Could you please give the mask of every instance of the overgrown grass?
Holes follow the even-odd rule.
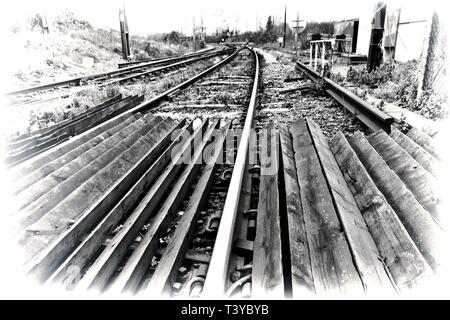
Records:
[[[360,69],[350,68],[345,79],[338,75],[333,75],[333,80],[340,82],[347,82],[364,89],[365,93],[387,102],[395,104],[420,114],[427,118],[434,120],[445,119],[448,115],[448,101],[447,96],[438,96],[432,91],[423,92],[418,98],[418,62],[414,60],[404,63],[398,63],[391,65],[385,64],[374,71],[369,73],[366,69]],[[384,108],[384,103],[378,108]]]

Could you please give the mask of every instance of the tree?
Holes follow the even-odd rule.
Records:
[[[266,24],[266,28],[262,38],[263,43],[264,42],[271,42],[276,41],[277,37],[276,31],[274,27],[273,21],[271,16],[269,16]]]
[[[172,31],[172,32],[168,34],[164,37],[164,41],[167,42],[176,43],[180,43],[180,34],[178,32],[174,31]]]
[[[274,27],[271,16],[269,16],[266,24],[266,32],[272,32]]]

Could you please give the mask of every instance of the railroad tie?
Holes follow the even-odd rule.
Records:
[[[24,231],[25,235],[21,239],[25,244],[30,243],[33,249],[28,252],[31,257],[41,250],[46,246],[60,234],[70,227],[90,205],[94,204],[118,179],[126,174],[128,170],[144,156],[148,150],[154,150],[152,157],[154,161],[161,151],[160,147],[153,148],[155,145],[159,147],[159,142],[178,126],[173,120],[167,119],[154,128],[130,147],[128,151],[124,152],[87,180],[61,201],[52,209],[36,222]],[[39,234],[32,236],[28,236],[31,230],[43,231],[52,234],[45,236],[39,236]],[[166,147],[171,139],[164,139]],[[111,207],[115,204],[110,202],[107,206]]]
[[[441,165],[440,161],[414,141],[406,135],[405,135],[398,129],[394,128],[390,133],[390,137],[396,142],[416,160],[420,164],[430,173],[436,178],[438,178],[441,169]]]
[[[311,136],[304,120],[300,120],[291,124],[290,130],[293,138],[294,154],[304,214],[307,239],[310,252],[311,266],[316,294],[352,294],[363,293],[363,288],[359,274],[353,263],[352,255],[336,211],[333,202],[318,156],[315,150]]]
[[[356,132],[348,141],[374,182],[378,189],[382,192],[386,199],[394,210],[418,248],[432,268],[438,267],[438,257],[443,248],[439,248],[439,244],[443,244],[443,232],[431,215],[423,208],[411,192],[397,175],[389,167],[370,144],[361,132]]]
[[[431,268],[421,254],[395,212],[390,205],[382,193],[378,189],[356,154],[342,133],[337,133],[330,142],[330,147],[337,162],[360,210],[368,228],[378,248],[380,255],[380,259],[386,267],[386,271],[391,278],[393,283],[400,291],[408,289],[420,284],[432,274]]]
[[[144,117],[134,122],[117,133],[73,160],[35,184],[30,186],[18,194],[15,199],[19,210],[21,210],[17,215],[21,222],[21,226],[25,226],[36,221],[57,204],[66,196],[81,184],[100,170],[132,145],[149,130],[154,125],[155,125],[163,120],[156,118],[146,122]]]
[[[314,281],[312,274],[309,249],[304,218],[304,212],[301,200],[300,190],[298,182],[297,171],[295,164],[293,145],[293,140],[288,128],[285,124],[280,127],[280,139],[282,158],[282,167],[284,178],[286,201],[288,232],[291,267],[292,294],[293,298],[298,298],[307,296],[315,293]]]
[[[79,156],[86,152],[124,128],[142,116],[143,115],[129,115],[126,119],[110,129],[87,141],[60,157],[48,162],[48,163],[30,173],[19,178],[13,185],[14,192],[16,194],[49,175]]]
[[[435,219],[439,220],[437,205],[439,198],[436,178],[432,175],[398,144],[383,131],[378,131],[367,138],[371,144],[393,171],[397,174],[407,187],[414,195],[420,204],[428,211],[432,214]]]
[[[130,212],[138,201],[145,195],[149,187],[163,180],[158,178],[159,174],[166,175],[163,171],[169,164],[172,159],[172,154],[179,145],[182,137],[190,136],[193,130],[192,121],[181,129],[180,133],[173,139],[167,148],[149,168],[147,162],[143,160],[140,164],[144,169],[148,168],[141,176],[141,170],[133,170],[132,175],[139,178],[135,183],[121,199],[119,194],[116,196],[120,199],[115,206],[104,214],[104,207],[93,206],[87,210],[74,226],[59,238],[49,250],[43,254],[41,259],[36,261],[34,269],[49,269],[41,266],[43,264],[52,264],[56,267],[51,270],[52,274],[46,282],[50,284],[64,284],[70,277],[70,272],[71,266],[77,266],[79,270],[83,270],[88,262],[90,257],[96,252],[105,241],[107,237],[117,226],[124,216]],[[64,243],[73,243],[75,242],[80,243],[67,258],[63,258],[69,253],[71,249],[64,246]],[[86,236],[81,239],[79,235],[84,230],[91,230]],[[60,250],[65,250],[61,254]],[[57,266],[57,270],[53,271]]]
[[[412,128],[408,131],[407,136],[413,140],[436,158],[441,161],[443,161],[443,159],[439,152],[437,147],[434,142],[432,137],[423,132],[418,129],[414,128]]]
[[[34,171],[47,163],[60,157],[66,154],[66,153],[99,135],[124,121],[132,115],[129,114],[125,114],[111,120],[101,126],[99,126],[92,130],[81,135],[77,136],[62,144],[28,161],[19,164],[9,169],[8,174],[11,178],[12,181]]]
[[[377,247],[369,231],[358,207],[350,191],[327,141],[320,128],[314,121],[307,119],[307,123],[312,137],[313,142],[329,186],[336,210],[350,248],[351,253],[365,291],[369,295],[377,295],[386,293],[393,294],[394,290],[382,263],[378,258],[379,254]]]
[[[143,225],[154,212],[158,204],[179,172],[184,166],[180,159],[185,155],[187,150],[192,150],[196,141],[202,134],[206,127],[208,122],[204,121],[203,123],[188,140],[183,143],[181,148],[177,148],[175,156],[169,165],[159,177],[142,199],[138,205],[133,211],[128,218],[124,228],[120,230],[90,268],[80,282],[79,289],[93,289],[102,291],[107,282],[125,254],[130,243],[136,236],[142,228]]]

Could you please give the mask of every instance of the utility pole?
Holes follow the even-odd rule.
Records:
[[[206,27],[203,26],[203,22],[202,13],[201,14],[201,18],[200,25],[199,27],[195,27],[195,17],[194,20],[194,35],[197,31],[198,36],[198,40],[199,42],[204,41],[204,32],[206,28]]]
[[[194,51],[196,51],[196,32],[195,21],[195,17],[193,17],[193,37]]]
[[[44,12],[42,19],[42,32],[45,33],[49,33],[49,29],[47,20],[46,15]]]
[[[128,27],[125,10],[125,9],[124,5],[123,8],[119,9],[120,30],[121,34],[122,54],[122,55],[124,59],[128,59],[129,54],[130,56],[129,36]]]
[[[284,24],[283,39],[283,48],[285,48],[286,36],[286,30],[287,26],[286,21],[286,6],[285,4],[284,20]]]
[[[298,33],[300,33],[300,29],[304,28],[298,24],[304,21],[299,19],[299,15],[297,12],[297,19],[292,22],[295,22],[296,24],[295,28],[294,26],[295,32],[295,50],[296,54],[298,50]]]
[[[204,29],[205,29],[203,25],[203,21],[202,12],[201,13],[201,18],[199,30],[200,31],[200,35],[199,40],[201,40],[199,41],[204,40]]]

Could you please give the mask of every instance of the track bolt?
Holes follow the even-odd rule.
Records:
[[[179,275],[183,276],[187,274],[188,270],[186,267],[182,266],[180,267],[179,267],[178,271]]]
[[[179,279],[182,283],[183,282],[188,278],[188,274],[189,270],[186,267],[182,266],[178,269],[178,281]]]
[[[182,284],[179,282],[175,282],[172,287],[175,292],[180,292],[181,288],[182,288]]]

